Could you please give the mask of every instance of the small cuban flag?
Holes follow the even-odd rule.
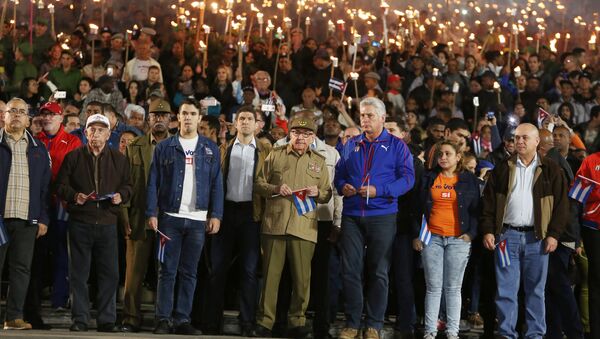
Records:
[[[302,216],[303,215],[312,211],[316,209],[316,203],[312,197],[307,196],[307,190],[305,189],[293,193],[293,197],[294,203],[297,209],[298,215]]]
[[[1,246],[8,243],[9,239],[7,231],[4,224],[2,216],[0,216],[0,246]]]
[[[157,232],[159,235],[159,240],[158,253],[157,258],[160,263],[164,263],[165,252],[167,241],[171,240],[170,238],[160,231],[158,229]]]
[[[580,177],[575,180],[568,194],[570,198],[571,198],[583,204],[584,204],[591,193],[595,187],[595,183],[587,183],[586,180]]]
[[[504,268],[511,265],[509,253],[507,239],[504,239],[497,244],[497,248],[498,258],[500,265],[503,269]]]
[[[421,228],[419,234],[419,240],[426,246],[429,244],[432,236],[432,234],[428,227],[428,225],[424,214],[422,217],[422,221]]]
[[[336,91],[343,92],[344,92],[346,85],[346,83],[340,80],[333,78],[332,77],[329,81],[329,88]]]

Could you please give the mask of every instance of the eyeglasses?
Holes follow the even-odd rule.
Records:
[[[28,114],[28,111],[24,109],[18,109],[14,108],[12,109],[4,111],[10,113],[11,116],[18,117],[24,116]]]
[[[305,138],[308,138],[314,135],[314,133],[312,132],[303,132],[294,129],[294,130],[291,131],[291,134],[297,137],[301,136]]]

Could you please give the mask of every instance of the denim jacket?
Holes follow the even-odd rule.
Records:
[[[146,217],[157,217],[159,213],[178,213],[181,203],[185,173],[185,155],[177,134],[159,143],[155,149],[148,179]],[[194,156],[196,188],[196,209],[208,211],[208,217],[222,219],[224,194],[221,169],[219,148],[215,143],[202,136],[198,136],[198,140]]]
[[[477,234],[478,224],[480,198],[479,183],[476,176],[466,170],[458,174],[458,181],[455,188],[457,195],[458,210],[459,214],[458,219],[461,226],[461,234],[468,234],[472,241]],[[418,215],[419,219],[419,223],[412,223],[421,227],[420,217],[424,214],[427,221],[428,220],[433,206],[433,201],[431,193],[431,188],[439,173],[436,169],[425,173],[422,180],[419,198],[419,204],[423,210]],[[419,229],[413,230],[415,237],[418,236]]]

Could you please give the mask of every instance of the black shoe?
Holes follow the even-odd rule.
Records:
[[[106,323],[104,324],[98,324],[97,328],[97,332],[104,332],[111,333],[120,332],[120,327],[113,323]]]
[[[169,324],[168,320],[160,320],[156,326],[153,332],[155,334],[171,334],[171,327]]]
[[[252,332],[254,328],[254,325],[241,325],[241,331],[240,336],[245,337],[251,337]]]
[[[251,337],[259,337],[268,338],[272,336],[271,330],[259,325],[256,325],[249,335]]]
[[[37,330],[51,330],[53,326],[46,324],[42,321],[43,322],[31,322],[30,324],[32,325],[32,329]]]
[[[394,332],[393,339],[414,339],[415,337],[412,331],[404,331],[394,330]]]
[[[125,323],[121,325],[120,330],[121,332],[130,333],[136,333],[140,331],[140,328],[137,326],[131,324]]]
[[[72,324],[69,330],[73,332],[87,332],[88,330],[88,326],[85,324],[76,322]]]
[[[200,335],[203,333],[202,332],[196,329],[188,322],[186,322],[179,324],[174,330],[175,335],[176,334],[183,335]]]
[[[287,334],[288,337],[293,338],[300,339],[305,338],[311,333],[311,329],[309,327],[305,326],[297,326],[299,327],[294,327],[289,329]]]

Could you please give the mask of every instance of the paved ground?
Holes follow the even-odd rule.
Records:
[[[149,304],[143,305],[144,321],[141,333],[134,334],[124,333],[97,333],[95,330],[95,321],[90,324],[90,331],[85,333],[71,333],[68,329],[71,324],[70,314],[68,311],[60,312],[54,311],[47,305],[43,305],[42,316],[45,322],[54,328],[49,331],[4,331],[0,330],[0,338],[26,338],[30,339],[47,338],[100,338],[104,339],[129,338],[159,338],[159,335],[152,335],[153,323],[153,307]],[[225,335],[221,336],[199,336],[196,338],[217,338],[221,339],[234,338],[240,338],[235,334],[239,333],[239,328],[237,324],[237,312],[232,311],[226,313],[224,329]],[[340,313],[336,322],[332,327],[330,334],[335,338],[343,325],[343,317]],[[393,331],[392,322],[386,321],[385,327],[382,334],[383,339],[393,339]],[[482,331],[466,331],[461,333],[461,338],[478,338]],[[182,338],[182,336],[174,335],[161,335],[160,338]],[[195,338],[192,336],[186,336],[186,338]],[[4,309],[5,304],[0,306]],[[92,317],[94,316],[94,312],[92,312]],[[119,309],[118,314],[121,313]]]

